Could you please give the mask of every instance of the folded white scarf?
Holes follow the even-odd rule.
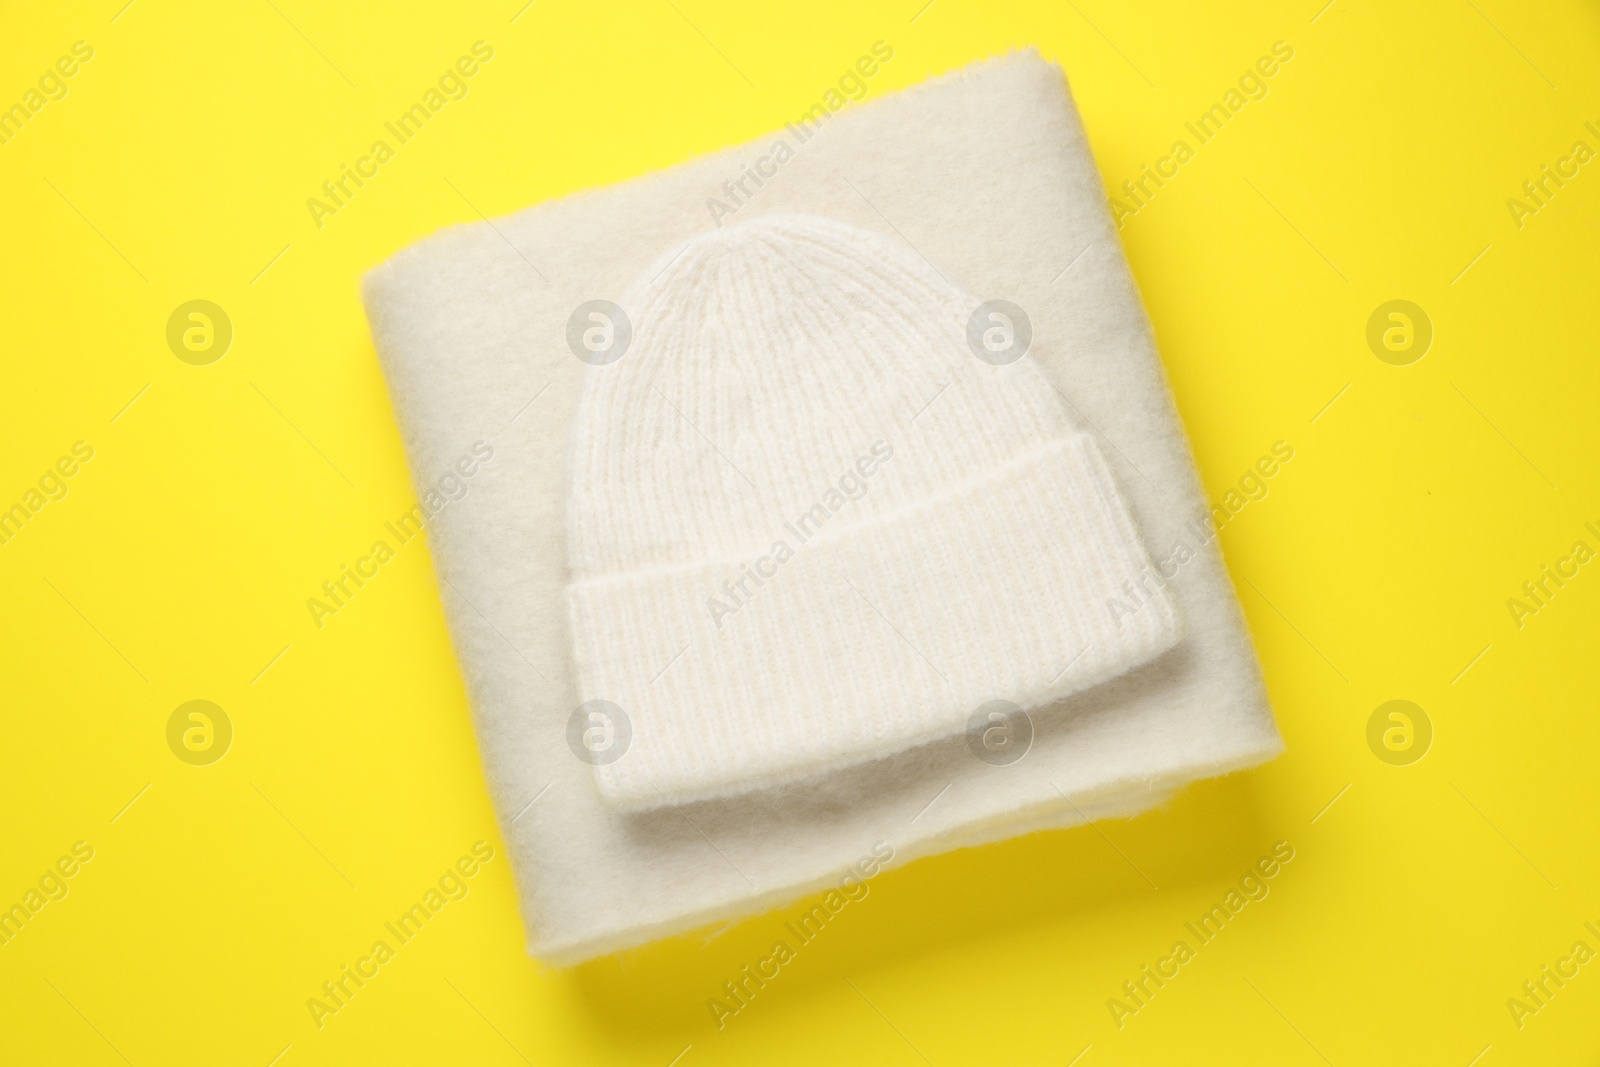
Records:
[[[443,233],[401,253],[367,278],[366,302],[416,484],[430,486],[475,452],[469,493],[428,520],[444,601],[471,697],[490,786],[517,871],[532,954],[567,964],[782,903],[835,882],[875,841],[887,842],[897,863],[1038,828],[1145,809],[1190,780],[1260,763],[1282,749],[1144,316],[1107,213],[1104,194],[1059,69],[1030,55],[988,64],[834,116],[803,144],[786,131],[648,177]],[[1124,561],[1141,541],[1150,567],[1117,583],[1116,604],[1092,605],[1123,626],[1146,626],[1155,638],[1111,655],[1079,685],[1030,674],[1018,706],[1027,705],[1025,757],[989,758],[948,715],[920,716],[917,697],[876,741],[843,723],[795,757],[772,735],[742,745],[738,759],[705,759],[694,750],[719,723],[681,693],[629,743],[642,747],[610,763],[585,746],[588,700],[617,695],[579,689],[579,679],[624,669],[620,686],[651,687],[599,651],[614,602],[567,616],[573,581],[656,563],[661,543],[704,545],[695,558],[722,558],[715,543],[677,536],[626,549],[584,540],[580,507],[574,512],[575,571],[568,566],[567,451],[585,373],[600,359],[568,338],[651,269],[670,269],[674,252],[710,230],[774,213],[809,215],[871,233],[905,263],[912,257],[959,291],[1022,310],[1031,333],[1029,359],[1067,414],[1040,432],[1105,463],[1138,535],[1112,534],[1107,550]],[[745,182],[732,220],[723,183],[775,154],[782,140],[786,164],[764,183]],[[965,677],[931,691],[949,708],[997,687]],[[645,776],[610,775],[646,751],[656,752]],[[1116,494],[1095,505],[1118,531]],[[676,646],[640,662],[667,669]],[[846,434],[832,455],[858,460]],[[1057,611],[1035,582],[1045,619]],[[710,449],[685,461],[721,463]],[[768,610],[753,596],[738,610]],[[663,720],[677,733],[650,733]]]

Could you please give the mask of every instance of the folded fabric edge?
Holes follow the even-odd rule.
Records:
[[[1270,761],[1285,749],[1275,729],[1254,744],[1205,761],[1172,767],[1156,774],[1128,774],[1095,787],[1071,792],[1057,788],[1060,796],[998,818],[981,818],[899,849],[884,869],[898,868],[924,858],[1053,829],[1067,829],[1105,819],[1130,818],[1160,806],[1194,782],[1243,771]],[[529,955],[553,967],[569,968],[670,937],[685,934],[717,922],[753,919],[832,886],[842,869],[824,873],[800,883],[770,890],[741,902],[700,909],[675,918],[567,942],[540,942],[536,918],[532,918],[527,946]]]
[[[397,283],[386,275],[438,259],[449,260],[463,247],[478,241],[504,242],[495,225],[501,221],[556,209],[579,209],[588,201],[600,201],[629,191],[638,183],[645,183],[689,165],[708,165],[715,160],[736,158],[736,154],[766,142],[783,127],[775,126],[747,139],[715,147],[696,149],[681,159],[656,166],[599,186],[572,190],[494,217],[446,225],[398,249],[366,271],[361,282],[364,305],[370,309],[386,286]],[[975,78],[1007,67],[1053,74],[1060,79],[1070,100],[1071,90],[1061,64],[1040,54],[1036,46],[1030,45],[983,57],[842,110],[835,118],[843,120],[854,119],[861,113],[898,106],[906,97]]]

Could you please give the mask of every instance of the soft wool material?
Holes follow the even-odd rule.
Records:
[[[1069,422],[1066,407],[1030,357],[993,364],[967,344],[967,323],[979,305],[910,252],[867,231],[810,216],[768,215],[710,232],[647,269],[623,302],[633,339],[621,358],[592,366],[573,432],[569,599],[580,697],[620,707],[631,725],[627,750],[594,769],[602,797],[623,808],[643,809],[780,786],[963,732],[976,708],[998,699],[1031,710],[1107,680],[1171,647],[1179,630],[1169,594],[1155,587],[1144,610],[1123,615],[1113,606],[1152,569],[1096,442]]]
[[[480,438],[495,449],[466,496],[432,518],[428,535],[504,835],[515,863],[532,954],[566,964],[781,904],[832,883],[878,840],[894,847],[894,864],[1051,825],[1142,810],[1191,780],[1257,764],[1281,750],[1242,619],[1207,520],[1192,460],[1111,222],[1099,177],[1058,68],[1028,55],[976,68],[839,114],[801,146],[784,132],[632,182],[542,205],[507,218],[454,228],[400,254],[367,278],[366,303],[415,482],[430,485]],[[780,210],[837,219],[913,249],[966,291],[1025,307],[1034,332],[1031,352],[1077,426],[1099,440],[1150,553],[1155,572],[1123,597],[1124,610],[1138,612],[1152,589],[1165,587],[1185,624],[1182,641],[1154,660],[1033,715],[1035,735],[1024,759],[1001,767],[981,761],[959,735],[790,787],[643,813],[622,812],[601,801],[590,764],[576,757],[566,731],[579,701],[564,594],[573,579],[567,563],[565,450],[586,370],[565,339],[574,308],[593,299],[616,300],[659,254],[713,228],[706,202],[782,140],[794,154],[779,175],[735,206],[741,219]]]

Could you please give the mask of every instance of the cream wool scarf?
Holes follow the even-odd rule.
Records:
[[[587,745],[585,636],[570,627],[567,595],[592,569],[582,538],[569,567],[566,453],[587,374],[597,371],[569,341],[569,327],[591,301],[621,301],[630,282],[714,226],[705,204],[729,176],[770,153],[780,133],[631,182],[542,205],[503,219],[453,228],[401,253],[368,276],[365,300],[416,484],[429,484],[471,441],[487,440],[497,457],[476,476],[473,495],[437,516],[428,534],[503,833],[513,856],[533,955],[567,964],[770,907],[831,884],[876,840],[892,845],[895,863],[1041,828],[1145,809],[1191,780],[1261,763],[1281,750],[1240,614],[1212,535],[1186,442],[1109,217],[1099,178],[1058,68],[1028,55],[983,65],[836,115],[724,225],[778,212],[836,221],[930,266],[959,292],[1024,309],[1031,331],[1028,359],[1060,406],[1037,425],[1044,439],[1094,443],[1123,504],[1137,536],[1110,538],[1127,553],[1142,542],[1152,568],[1122,589],[1120,619],[1160,619],[1168,602],[1182,623],[1182,639],[1156,658],[1161,639],[1111,658],[1123,673],[1067,696],[1036,680],[1024,687],[1046,702],[1013,724],[1032,734],[1019,759],[987,760],[949,716],[906,700],[885,759],[842,727],[847,758],[818,760],[825,742],[785,771],[781,745],[745,746],[760,771],[746,779],[738,760],[665,778],[694,790],[722,776],[714,798],[645,809],[640,787],[620,781],[609,803],[596,776],[605,757]],[[693,704],[677,704],[679,738],[702,737]],[[846,433],[826,456],[855,462],[862,440]],[[890,507],[886,481],[849,506]],[[660,412],[623,413],[624,432],[641,432]],[[951,709],[982,689],[957,686],[939,695]],[[874,476],[888,478],[912,450],[899,448]],[[758,597],[724,624],[757,622]],[[803,770],[782,788],[737,790]],[[839,521],[860,526],[870,513],[840,511]],[[1006,401],[1031,410],[1033,387]],[[1060,591],[1029,587],[1041,605]],[[685,450],[683,471],[707,460]],[[641,728],[639,753],[655,743]]]

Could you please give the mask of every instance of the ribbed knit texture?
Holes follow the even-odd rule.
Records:
[[[771,215],[709,233],[662,257],[623,297],[634,338],[622,360],[590,369],[572,434],[568,597],[580,696],[617,703],[632,720],[631,748],[594,772],[605,800],[630,810],[700,800],[790,782],[961,732],[977,706],[999,698],[1030,709],[1118,675],[1176,642],[1179,618],[1148,560],[1095,441],[1071,425],[1059,398],[1030,357],[992,366],[967,347],[967,321],[979,304],[912,253],[864,231],[818,217]],[[1142,603],[1138,612],[1118,612],[1115,603]]]

